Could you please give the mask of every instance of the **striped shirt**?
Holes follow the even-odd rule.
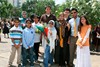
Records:
[[[13,46],[15,42],[16,46],[17,45],[22,42],[21,41],[20,39],[22,38],[22,28],[21,27],[17,27],[13,26],[10,30],[9,37],[10,35],[10,38],[14,39],[14,43],[12,41],[12,44]]]

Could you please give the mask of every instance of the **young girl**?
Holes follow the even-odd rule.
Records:
[[[89,36],[91,29],[91,25],[89,25],[89,24],[86,17],[85,16],[81,16],[80,21],[80,23],[78,31],[78,39],[76,43],[77,45],[77,57],[76,66],[74,67],[91,67],[90,59],[90,55],[89,44]]]
[[[44,67],[48,67],[48,63],[50,63],[52,66],[53,62],[53,53],[55,48],[55,44],[56,34],[57,33],[55,27],[54,26],[55,22],[52,20],[50,20],[49,23],[48,32],[48,36],[44,38],[48,39],[46,38],[48,38],[50,42],[50,43],[47,44],[45,49],[44,58]]]

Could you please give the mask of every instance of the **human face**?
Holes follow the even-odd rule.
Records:
[[[14,20],[14,24],[17,28],[19,24],[19,21],[16,20],[15,22]]]
[[[39,19],[36,17],[34,17],[34,22],[37,23],[38,23]]]
[[[75,18],[77,17],[77,13],[74,9],[71,13],[74,19]]]
[[[23,18],[26,18],[27,16],[25,12],[22,14]]]
[[[60,13],[59,20],[64,20],[64,14],[62,13],[61,15]]]
[[[46,11],[47,14],[50,14],[51,12],[51,8],[50,7],[46,7],[45,11]]]
[[[86,25],[86,20],[83,16],[81,19],[81,23],[84,25]]]
[[[65,10],[64,13],[64,18],[68,18],[68,17],[70,13],[68,10]]]
[[[49,23],[49,25],[52,29],[53,25],[53,22]]]
[[[27,24],[27,28],[30,28],[31,26],[32,25],[30,21],[27,21],[26,26]]]

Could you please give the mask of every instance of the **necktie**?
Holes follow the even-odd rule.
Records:
[[[77,30],[76,19],[74,19],[74,37],[78,36],[77,35]]]

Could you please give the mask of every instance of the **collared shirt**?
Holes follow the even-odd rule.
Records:
[[[74,22],[75,22],[74,18],[73,18],[69,20],[69,23],[71,27],[71,36],[74,36]],[[76,29],[77,27],[77,31],[78,33],[78,28],[80,20],[80,18],[78,16],[76,19],[76,27],[77,25]]]
[[[34,42],[35,43],[40,42],[40,33],[36,33],[36,31],[35,33],[34,39],[35,37]],[[33,24],[32,22],[32,26],[35,31],[38,30],[37,29],[36,26],[37,25],[40,25],[39,21],[37,24],[34,22]]]
[[[33,28],[27,28],[27,27],[23,30],[22,39],[23,47],[27,49],[30,47],[33,47],[34,45],[34,40],[35,32]]]
[[[22,28],[20,27],[14,27],[16,26],[12,27],[10,30],[10,33],[9,34],[10,38],[14,39],[14,43],[11,41],[12,43],[13,46],[14,44],[15,43],[17,45],[22,42],[20,40],[22,37]]]

